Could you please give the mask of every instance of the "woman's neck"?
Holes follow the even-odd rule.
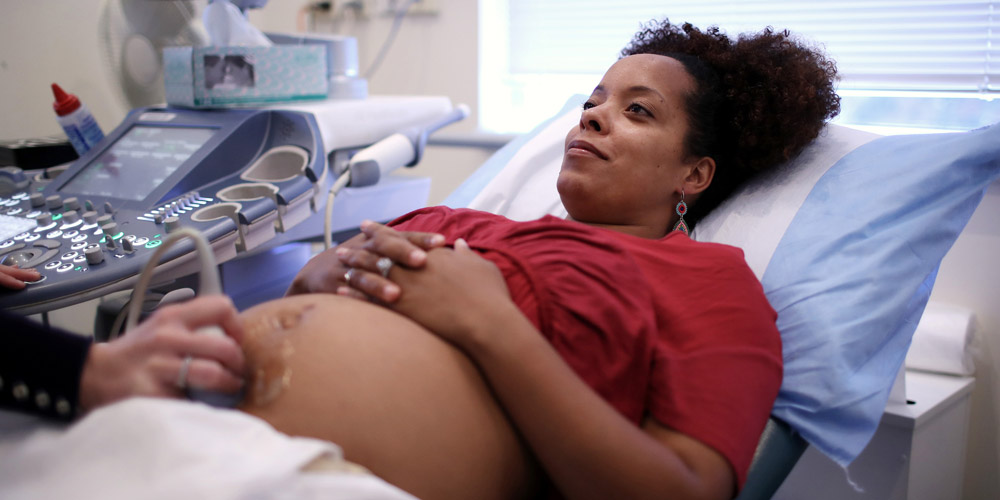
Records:
[[[664,228],[638,224],[634,225],[624,224],[610,224],[576,221],[593,227],[597,227],[647,239],[659,239],[665,237],[667,232]],[[567,216],[567,220],[575,220],[571,217]]]

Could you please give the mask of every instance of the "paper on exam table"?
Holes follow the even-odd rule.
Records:
[[[289,437],[276,431],[261,419],[232,410],[224,410],[186,401],[136,398],[97,410],[64,430],[41,421],[29,428],[22,420],[0,428],[0,499],[58,498],[147,499],[207,498],[217,499],[320,498],[415,500],[412,496],[371,474],[351,472],[300,472],[303,466],[322,456],[342,459],[340,448],[331,443],[314,439]]]
[[[905,362],[905,368],[953,375],[970,376],[974,375],[974,344],[976,325],[974,312],[955,306],[933,303],[927,305],[914,334]]]

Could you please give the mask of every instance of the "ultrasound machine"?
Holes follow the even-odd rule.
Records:
[[[274,108],[200,110],[156,107],[136,109],[100,143],[66,168],[37,173],[8,166],[0,169],[0,263],[38,269],[42,278],[19,291],[0,290],[0,308],[35,314],[89,300],[132,287],[153,252],[169,233],[186,226],[203,233],[219,263],[287,242],[319,237],[324,232],[322,218],[327,189],[348,167],[352,155],[402,130],[417,130],[432,123],[442,124],[455,110],[446,97],[373,96],[356,100],[333,100]],[[429,188],[429,179],[382,177],[376,185],[354,188],[355,207],[349,206],[352,196],[342,196],[333,207],[334,229],[355,226],[363,219],[387,220],[425,204]],[[155,272],[161,282],[198,271],[190,240],[169,249]],[[254,271],[267,274],[266,266]]]

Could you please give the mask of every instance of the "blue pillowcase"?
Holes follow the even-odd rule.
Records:
[[[845,467],[864,449],[878,426],[895,377],[902,365],[911,339],[931,291],[940,262],[963,229],[991,183],[1000,178],[1000,124],[964,133],[882,137],[860,146],[839,160],[817,181],[785,231],[761,280],[766,294],[778,314],[778,327],[782,334],[786,376],[772,414],[785,421],[821,451]]]

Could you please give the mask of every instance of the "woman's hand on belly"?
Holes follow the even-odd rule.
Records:
[[[365,275],[352,280],[350,291],[340,290],[340,294],[381,300],[390,308],[402,314],[443,338],[463,348],[469,348],[471,343],[487,340],[475,337],[479,327],[501,309],[507,314],[516,311],[502,274],[494,264],[471,250],[466,242],[460,239],[456,241],[454,250],[445,248],[428,251],[425,265],[417,270],[393,265],[385,280],[379,275],[373,263],[356,257],[357,250],[346,251],[341,259],[360,264],[366,264]],[[386,282],[398,287],[398,295],[389,298],[384,292]]]
[[[422,267],[426,259],[426,250],[443,246],[445,242],[443,235],[420,232],[399,232],[373,222],[366,221],[361,224],[362,233],[335,247],[324,251],[313,257],[299,272],[294,279],[286,295],[295,295],[307,293],[334,293],[345,284],[345,275],[351,267],[361,267],[367,262],[374,269],[375,261],[381,256],[387,256],[395,262],[414,268]],[[343,257],[349,255],[358,262],[354,265]],[[383,290],[387,282],[381,282]],[[388,238],[384,232],[393,237]]]

